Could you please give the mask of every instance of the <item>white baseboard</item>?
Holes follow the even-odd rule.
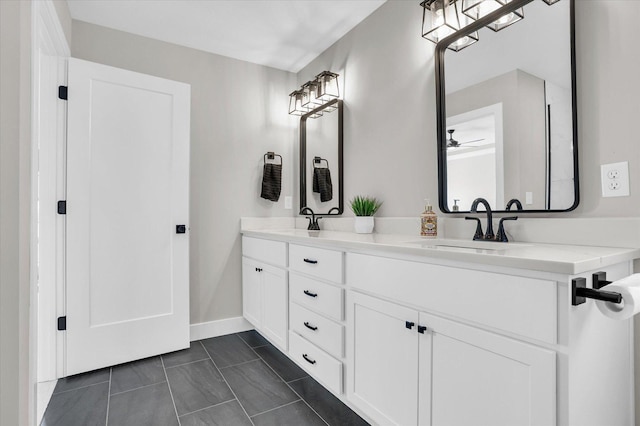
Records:
[[[193,341],[215,337],[254,329],[254,327],[243,317],[234,317],[225,319],[201,323],[193,324],[190,325],[190,340]]]

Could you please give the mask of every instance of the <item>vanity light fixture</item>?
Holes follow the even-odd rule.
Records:
[[[480,19],[497,10],[501,7],[511,2],[513,0],[462,0],[462,10],[465,15],[474,20]],[[501,30],[515,23],[524,18],[523,8],[520,8],[501,17],[497,20],[486,26],[496,32]]]
[[[304,91],[300,89],[301,90],[294,90],[290,95],[289,110],[289,114],[292,115],[302,116],[308,112],[307,108],[302,105],[305,103],[305,95]]]
[[[560,1],[561,0],[542,0],[549,5],[552,5]]]
[[[304,115],[322,106],[339,97],[339,87],[337,77],[340,75],[329,71],[324,71],[317,75],[315,79],[304,84],[300,89],[293,91],[290,95],[289,114],[300,116]],[[315,113],[309,118],[317,118],[321,116],[323,112],[332,112],[338,108],[335,104],[325,108],[320,112]]]
[[[460,12],[460,0],[425,0],[419,4],[423,7],[422,33],[422,37],[436,44],[442,39],[456,32],[470,23],[470,18]],[[479,40],[477,30],[461,37],[448,47],[450,50],[459,51]]]

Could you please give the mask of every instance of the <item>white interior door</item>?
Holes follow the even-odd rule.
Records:
[[[70,59],[68,73],[67,220],[67,328],[66,375],[74,374],[189,347],[189,312],[188,233],[177,234],[176,225],[188,225],[190,85],[75,59]]]

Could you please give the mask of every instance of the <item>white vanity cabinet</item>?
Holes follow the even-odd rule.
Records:
[[[343,322],[344,302],[343,273],[343,263],[344,253],[340,251],[294,244],[289,244],[289,266],[291,283],[290,290],[290,350],[289,355],[304,369],[326,387],[338,395],[343,394],[343,368],[345,327]]]
[[[467,425],[476,424],[505,425],[549,425],[555,423],[555,353],[551,351],[421,312],[390,302],[356,292],[349,292],[348,302],[352,317],[353,343],[350,347],[349,360],[348,399],[380,424],[389,425]]]
[[[243,304],[245,317],[292,360],[373,425],[549,425],[567,426],[634,425],[633,386],[633,321],[614,321],[602,315],[592,299],[579,306],[571,305],[572,278],[585,278],[589,288],[594,272],[605,271],[608,280],[615,281],[632,274],[632,259],[640,256],[640,250],[542,245],[515,246],[499,251],[457,251],[423,250],[397,242],[398,237],[373,236],[370,243],[345,233],[323,232],[312,235],[302,230],[283,232],[249,233],[257,238],[243,237]]]
[[[286,267],[287,243],[243,237],[243,256],[242,263],[243,285],[243,316],[250,322],[275,345],[286,351],[288,347],[288,283]]]

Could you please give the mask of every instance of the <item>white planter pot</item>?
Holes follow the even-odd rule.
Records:
[[[354,227],[356,233],[363,234],[372,233],[374,226],[374,216],[356,216],[354,219]]]

